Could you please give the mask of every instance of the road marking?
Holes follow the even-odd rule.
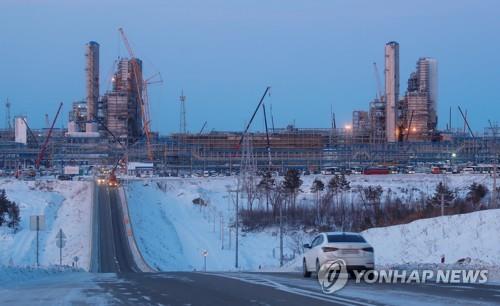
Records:
[[[266,286],[270,287],[286,292],[311,298],[323,301],[332,303],[336,303],[349,306],[353,305],[358,306],[372,306],[377,304],[371,304],[366,302],[356,301],[351,300],[337,296],[331,295],[327,295],[320,293],[313,292],[311,291],[285,285],[268,279],[255,277],[257,276],[243,275],[235,276],[222,273],[200,273],[203,274],[208,274],[228,278],[237,280],[253,284]]]

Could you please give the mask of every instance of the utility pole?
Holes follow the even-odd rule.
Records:
[[[40,221],[40,217],[38,216],[36,216],[36,261],[37,269],[39,266],[39,239]]]
[[[444,194],[442,191],[440,199],[441,205],[441,215],[443,218],[444,214]]]
[[[236,218],[235,231],[236,231],[235,236],[236,236],[235,241],[235,268],[238,268],[238,253],[239,245],[238,241],[239,231],[239,181],[238,179],[238,184],[236,192],[236,213],[235,220]]]
[[[220,227],[221,243],[221,249],[224,250],[224,223],[223,216],[221,213],[220,218]]]
[[[495,151],[495,158],[493,168],[493,182],[492,201],[492,207],[495,208],[497,207],[497,184],[496,180],[497,174],[497,160],[498,158],[496,152],[496,148]]]
[[[283,224],[282,205],[282,201],[280,201],[279,210],[280,228],[280,267],[284,266],[283,265]]]
[[[496,182],[497,172],[498,154],[497,149],[497,128],[498,128],[497,124],[493,125],[490,120],[488,120],[494,137],[494,146],[493,153],[494,151],[493,162],[493,186],[491,203],[491,207],[496,208],[497,206],[497,186]]]

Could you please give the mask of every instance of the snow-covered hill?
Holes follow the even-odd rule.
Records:
[[[203,250],[208,251],[207,262],[207,270],[230,270],[235,269],[235,255],[234,228],[231,232],[227,222],[233,222],[234,208],[227,190],[230,185],[230,181],[223,179],[198,180],[194,179],[184,180],[176,180],[162,181],[159,185],[155,183],[131,182],[126,189],[131,220],[136,240],[145,260],[152,266],[164,271],[195,270],[203,269]],[[243,269],[253,270],[270,265],[275,266],[278,262],[278,253],[279,240],[275,230],[269,230],[264,232],[243,234],[240,238],[239,266]],[[205,208],[194,204],[191,200],[200,196],[210,201]]]
[[[500,265],[500,209],[494,209],[459,215],[448,216],[419,220],[403,225],[369,229],[363,232],[364,237],[376,248],[376,262],[381,265],[411,263],[438,263],[444,254],[446,262],[453,263],[460,259],[469,257],[475,262],[481,262],[488,265]]]
[[[0,189],[5,189],[9,199],[19,204],[21,216],[21,223],[20,230],[16,233],[5,226],[0,227],[0,265],[28,266],[36,264],[36,232],[29,230],[30,215],[45,215],[46,230],[39,232],[40,263],[43,267],[59,263],[59,250],[56,246],[56,236],[59,229],[63,230],[67,238],[66,245],[63,250],[63,264],[71,265],[74,257],[79,256],[78,266],[88,270],[90,259],[91,213],[92,190],[90,182],[70,181],[24,181],[5,179],[0,181]]]
[[[231,233],[231,247],[229,243],[229,234],[228,221],[234,222],[234,203],[228,191],[235,188],[235,178],[223,178],[162,179],[139,181],[131,181],[126,187],[132,223],[137,242],[146,260],[153,266],[163,270],[183,270],[202,269],[203,263],[202,250],[208,250],[207,270],[234,270],[234,232]],[[453,262],[460,258],[469,257],[476,261],[481,260],[489,265],[500,266],[500,250],[495,238],[500,229],[500,210],[491,210],[462,215],[416,221],[409,224],[384,228],[370,229],[364,233],[376,251],[377,264],[432,263],[439,263],[441,255],[445,254],[447,262]],[[245,270],[274,269],[279,266],[279,238],[277,229],[273,228],[262,231],[243,233],[240,242],[240,267]],[[387,194],[389,190],[396,196],[407,197],[411,194],[431,194],[436,186],[444,177],[437,175],[386,175],[384,176],[350,176],[351,186],[381,185]],[[465,193],[468,186],[473,182],[490,185],[490,177],[483,175],[472,176],[450,175],[447,179],[449,186],[460,193]],[[288,232],[284,243],[286,256],[291,257],[295,254],[299,262],[301,244],[310,240],[311,234],[300,232]],[[304,177],[303,193],[299,194],[299,199],[311,200],[313,196],[309,191],[314,176]],[[208,205],[203,207],[193,204],[192,200],[198,197],[208,200]],[[286,269],[296,269],[299,265],[291,261]],[[224,248],[222,250],[221,221],[223,220]],[[321,177],[325,182],[331,177]],[[407,191],[413,189],[413,193]]]

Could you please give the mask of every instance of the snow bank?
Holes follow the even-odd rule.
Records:
[[[500,266],[500,246],[498,238],[500,231],[500,209],[473,212],[472,213],[419,220],[403,225],[369,229],[363,232],[364,237],[374,246],[376,263],[380,265],[414,263],[438,263],[443,254],[447,263],[454,263],[460,259],[469,257],[476,262],[482,262],[483,264]]]
[[[43,180],[31,181],[6,180],[0,180],[0,189],[5,189],[9,199],[19,204],[21,216],[20,230],[16,233],[4,226],[0,227],[0,265],[28,266],[36,264],[36,232],[30,231],[29,220],[31,215],[45,215],[46,230],[39,233],[40,264],[45,267],[59,263],[59,250],[56,246],[56,236],[59,229],[63,230],[67,238],[66,245],[63,250],[63,264],[71,265],[74,257],[79,256],[79,266],[88,270],[90,259],[91,220],[91,211],[92,195],[90,182],[72,181],[47,181]]]
[[[55,275],[71,274],[77,272],[81,272],[81,270],[75,269],[69,267],[49,266],[51,267],[39,268],[39,269],[32,267],[0,267],[0,284],[7,285],[12,285],[28,281],[37,280]]]

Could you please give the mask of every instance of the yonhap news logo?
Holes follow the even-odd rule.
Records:
[[[346,262],[340,258],[336,260],[327,262],[322,265],[321,266],[318,272],[318,280],[320,284],[322,291],[327,294],[331,294],[345,287],[347,283],[349,275],[348,275]]]
[[[485,284],[488,280],[488,270],[460,269],[438,269],[432,270],[428,269],[418,270],[419,269],[411,270],[384,269],[376,270],[349,270],[345,261],[341,259],[327,262],[320,266],[318,273],[318,280],[323,292],[327,294],[331,294],[340,290],[346,286],[349,281],[356,283],[374,284],[378,283],[389,284],[421,284],[425,283],[458,284]]]

